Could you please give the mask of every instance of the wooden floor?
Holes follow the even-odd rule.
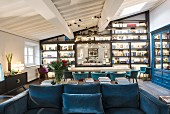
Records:
[[[138,79],[138,81],[139,87],[145,90],[157,98],[159,98],[159,96],[170,95],[170,90],[169,90],[158,85],[153,83],[150,81],[144,81],[140,79]],[[44,80],[42,79],[38,79],[36,80],[31,82],[25,85],[25,86],[28,90],[30,84],[34,84],[38,85],[42,83],[41,82]],[[12,92],[6,95],[16,95],[21,92],[25,90],[22,88],[21,88],[16,91]]]

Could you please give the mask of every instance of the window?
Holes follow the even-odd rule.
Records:
[[[39,44],[37,41],[36,43],[30,42],[25,42],[24,56],[25,66],[29,67],[30,66],[40,65],[40,50],[39,52],[40,48],[39,50]]]
[[[25,54],[25,65],[28,66],[35,65],[35,58],[34,60],[35,56],[35,47],[33,46],[25,46],[25,52],[24,50]]]

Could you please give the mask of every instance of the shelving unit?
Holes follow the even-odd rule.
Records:
[[[154,59],[152,63],[152,75],[153,73],[152,80],[153,82],[163,86],[169,89],[170,89],[170,25],[168,25],[164,27],[159,29],[152,32],[152,43],[154,44],[152,48],[152,55]]]
[[[57,37],[46,39],[47,40],[42,40],[40,41],[41,57],[41,64],[45,65],[46,66],[52,61],[57,61],[55,60],[60,59],[69,60],[73,65],[75,62],[74,63],[75,59],[75,44],[73,40],[71,41],[68,40],[64,41],[66,39],[64,35],[62,35]]]
[[[114,42],[116,43],[112,43],[112,64],[113,66],[116,65],[120,65],[118,66],[122,65],[126,67],[129,67],[130,57],[130,44],[128,43],[120,43]]]
[[[125,66],[133,69],[137,69],[140,70],[140,67],[145,66],[150,66],[150,57],[149,53],[150,49],[149,46],[150,40],[149,42],[148,25],[148,19],[146,18],[146,13],[145,15],[144,13],[145,17],[142,19],[136,20],[132,19],[133,17],[128,18],[111,22],[112,28],[112,39],[111,37],[112,45],[112,63],[114,67],[125,67]]]
[[[46,65],[50,63],[52,61],[58,60],[57,59],[58,55],[57,57],[58,53],[57,55],[57,44],[44,44],[43,43],[41,52],[42,56],[41,54],[42,60],[42,64]]]
[[[74,49],[75,44],[74,43],[71,43],[67,44],[58,44],[58,48],[59,58],[62,59],[68,60],[71,61],[75,61],[75,47]]]

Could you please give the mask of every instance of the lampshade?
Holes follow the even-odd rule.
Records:
[[[24,68],[24,64],[19,63],[21,62],[16,62],[18,63],[12,65],[12,69],[17,72],[22,72],[23,71],[25,67]]]

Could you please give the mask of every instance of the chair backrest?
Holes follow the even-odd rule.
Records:
[[[96,73],[91,73],[91,77],[95,80],[98,80],[99,77],[106,77],[107,74],[105,73],[100,73],[94,72]]]
[[[146,74],[151,74],[151,68],[150,67],[146,67],[145,75]]]
[[[131,72],[131,76],[129,77],[136,78],[137,78],[138,74],[139,71],[137,70],[132,70]]]
[[[110,73],[110,79],[113,81],[115,81],[115,78],[120,77],[125,77],[126,75],[126,73],[120,73],[112,72],[114,73]]]
[[[89,73],[87,72],[83,73],[72,73],[73,75],[74,80],[82,80],[86,78],[88,78]]]
[[[64,71],[63,74],[65,79],[68,78],[73,78],[72,72],[68,71]]]
[[[39,68],[38,67],[38,71],[40,75],[45,74],[44,71]]]
[[[146,67],[140,67],[140,71],[146,71]]]

